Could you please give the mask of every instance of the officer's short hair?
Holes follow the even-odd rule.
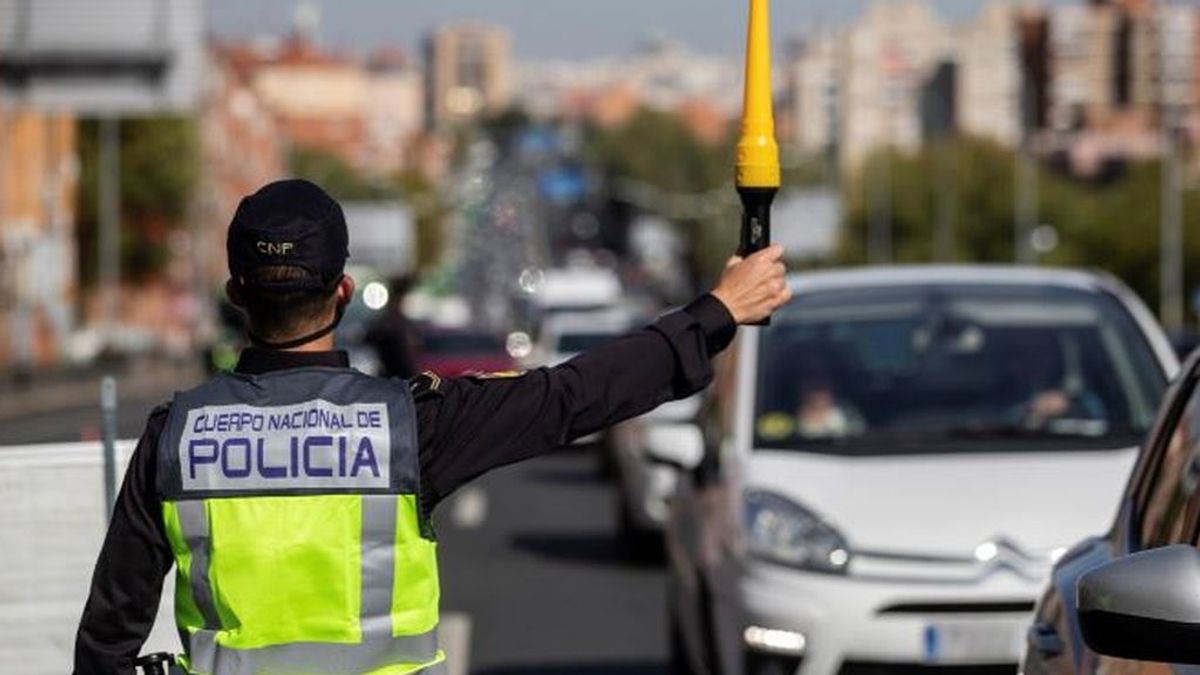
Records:
[[[311,273],[302,268],[285,265],[274,265],[255,268],[239,287],[243,307],[248,317],[250,327],[256,337],[273,342],[282,342],[319,328],[316,324],[326,322],[336,302],[336,289],[341,277],[318,289],[290,290],[277,290],[279,283],[305,278]]]

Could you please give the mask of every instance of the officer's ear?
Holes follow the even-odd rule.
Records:
[[[244,309],[244,301],[242,297],[238,286],[232,278],[226,281],[225,290],[228,299],[236,307]]]
[[[338,283],[336,288],[337,302],[338,306],[345,306],[349,304],[353,297],[356,286],[354,280],[348,275],[343,275]]]

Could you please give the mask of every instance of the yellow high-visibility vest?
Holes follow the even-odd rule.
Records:
[[[347,368],[303,368],[259,375],[228,374],[176,396],[158,447],[157,479],[165,527],[177,566],[176,621],[187,652],[181,660],[189,672],[210,675],[250,675],[260,673],[348,674],[353,673],[396,674],[424,672],[445,660],[437,645],[439,583],[432,529],[419,506],[420,474],[413,400],[405,382],[372,378]]]

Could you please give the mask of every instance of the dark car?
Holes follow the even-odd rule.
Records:
[[[420,347],[417,358],[419,370],[433,372],[445,378],[468,374],[508,371],[515,367],[513,359],[507,351],[503,337],[481,330],[426,327],[420,331]]]
[[[1079,543],[1057,563],[1028,633],[1024,669],[1025,674],[1110,672],[1123,674],[1200,672],[1200,668],[1163,662],[1200,662],[1200,549],[1200,435],[1200,353],[1193,354],[1169,390],[1123,494],[1115,521],[1106,534]]]

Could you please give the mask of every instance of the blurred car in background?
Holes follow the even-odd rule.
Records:
[[[1084,272],[992,267],[914,267],[820,272],[791,278],[795,299],[775,315],[770,327],[745,331],[719,364],[713,399],[699,425],[679,424],[661,429],[648,451],[681,470],[667,531],[672,659],[679,672],[874,673],[894,667],[1014,672],[1036,600],[1052,563],[1070,543],[1103,527],[1177,361],[1169,343],[1141,302],[1114,278]]]
[[[552,314],[543,320],[537,342],[528,359],[530,365],[535,367],[559,365],[582,352],[605,343],[628,332],[633,327],[634,318],[631,312],[615,308],[583,312],[577,311]]]
[[[585,351],[621,336],[634,327],[635,313],[622,307],[610,307],[588,311],[563,311],[546,315],[542,322],[538,340],[528,358],[524,360],[529,367],[556,366]],[[612,460],[610,448],[611,430],[603,430],[575,439],[571,444],[578,446],[595,446],[598,453],[597,461],[601,475],[609,475],[612,471]]]
[[[432,372],[444,377],[450,377],[478,373],[504,372],[513,370],[516,364],[506,349],[504,338],[484,330],[469,328],[447,328],[428,325],[420,329],[420,347],[417,358],[418,370]]]
[[[369,375],[378,376],[382,374],[382,363],[375,346],[369,343],[367,338],[371,325],[387,304],[388,292],[385,279],[373,269],[364,266],[350,265],[345,272],[355,280],[355,290],[351,301],[347,306],[337,330],[334,334],[336,348],[344,350],[348,353],[351,367]]]
[[[660,461],[646,449],[651,445],[674,442],[674,429],[679,425],[695,424],[702,404],[702,396],[698,394],[686,399],[665,403],[652,411],[614,426],[608,433],[608,449],[614,468],[616,493],[615,497],[617,532],[619,542],[631,563],[657,562],[663,557],[662,534],[669,511],[669,501],[674,493],[678,478],[677,469]]]
[[[577,312],[608,309],[622,301],[623,287],[619,278],[613,270],[604,267],[588,265],[577,266],[548,269],[541,274],[540,283],[533,283],[530,287],[535,290],[532,299],[534,318],[542,321],[555,314],[565,312]]]
[[[1200,354],[1192,356],[1164,399],[1159,417],[1123,490],[1115,519],[1105,534],[1083,540],[1057,562],[1036,610],[1023,662],[1026,675],[1106,672],[1139,673],[1197,672],[1194,668],[1168,667],[1156,662],[1187,661],[1197,658],[1196,645],[1200,632],[1195,626],[1200,609],[1197,599],[1200,564],[1195,546],[1200,543],[1200,396]],[[1098,594],[1086,592],[1083,586],[1094,571],[1108,601],[1103,608],[1088,605]],[[1109,615],[1094,619],[1095,631],[1088,631],[1088,612]],[[1094,649],[1127,657],[1123,660],[1100,655]],[[1190,622],[1192,633],[1180,632]],[[1171,551],[1182,545],[1188,551]]]

